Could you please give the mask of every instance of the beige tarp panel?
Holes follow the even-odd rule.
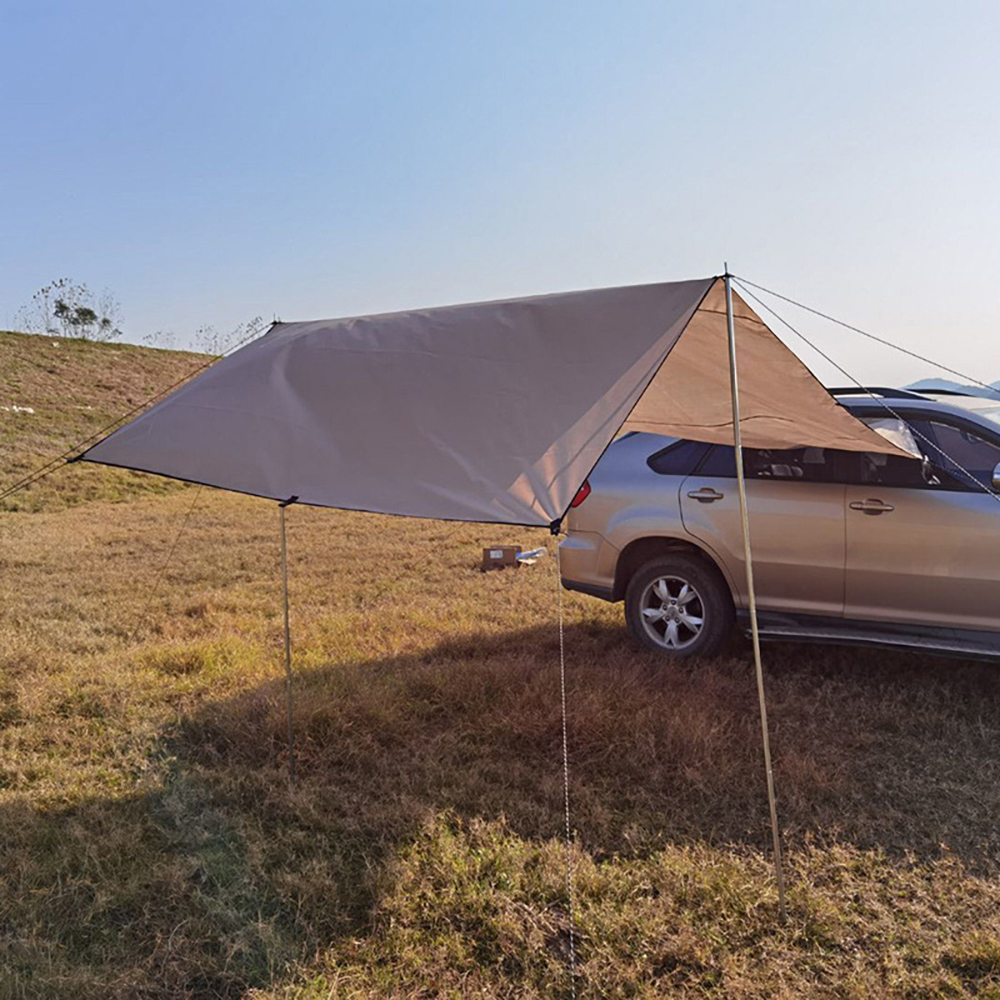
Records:
[[[626,417],[713,282],[701,280],[589,291],[327,321],[282,324],[218,363],[84,454],[86,460],[138,469],[276,499],[298,496],[300,503],[447,519],[546,525],[561,517],[579,486]]]
[[[264,497],[316,505],[457,520],[544,525],[560,520],[581,483],[634,408],[632,426],[709,441],[731,441],[724,305],[717,279],[708,278],[315,322],[277,324],[258,340],[227,357],[83,454],[84,460],[146,471]],[[739,353],[746,445],[777,447],[808,445],[900,453],[836,404],[801,364],[743,304],[739,302]]]
[[[734,291],[733,308],[736,329],[741,418],[744,446],[753,448],[824,447],[844,450],[903,454],[890,443],[849,414],[826,391],[802,362],[775,336],[747,304]],[[733,444],[731,392],[729,379],[728,338],[724,281],[717,280],[629,418],[624,428],[713,443]]]

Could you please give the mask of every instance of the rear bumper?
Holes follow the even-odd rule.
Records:
[[[564,586],[569,589],[599,597],[605,600],[612,600],[618,551],[595,532],[571,530],[559,545],[559,550]]]
[[[613,592],[612,588],[596,584],[589,583],[571,580],[563,578],[561,582],[564,589],[582,593],[610,602],[614,602]]]

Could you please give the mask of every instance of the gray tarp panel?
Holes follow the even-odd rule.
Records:
[[[561,518],[583,480],[634,408],[638,427],[707,440],[730,440],[728,366],[719,332],[718,282],[710,279],[606,289],[334,320],[275,324],[263,337],[225,358],[85,453],[84,460],[141,470],[278,500],[296,497],[300,503],[443,519],[546,525]],[[794,356],[740,301],[738,315],[741,389],[749,409],[744,444],[764,447],[810,445],[899,453],[835,403]],[[671,378],[669,353],[683,333],[685,349]],[[636,406],[658,371],[656,387]]]

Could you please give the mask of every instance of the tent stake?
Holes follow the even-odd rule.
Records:
[[[298,498],[294,497],[279,503],[279,512],[283,597],[284,629],[284,649],[286,685],[287,740],[289,759],[289,772],[291,783],[295,782],[296,775],[295,748],[293,728],[293,696],[290,642],[289,603],[287,550],[285,508]]]
[[[741,422],[738,387],[735,327],[732,303],[731,277],[726,264],[724,278],[725,283],[734,444],[740,512],[743,538],[748,601],[762,732],[764,758],[781,921],[785,922],[787,918],[785,898],[781,844],[771,759],[769,735],[754,586],[749,521],[743,460]]]

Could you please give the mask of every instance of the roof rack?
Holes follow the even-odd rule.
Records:
[[[948,388],[928,388],[927,390],[918,390],[923,393],[937,395],[945,395],[965,397],[969,397],[992,398],[990,397],[982,396],[978,393]],[[992,391],[1000,394],[1000,389],[990,387]]]
[[[827,390],[831,396],[861,395],[875,396],[887,398],[923,400],[926,396],[917,391],[879,386],[851,387],[842,387],[828,388]]]

